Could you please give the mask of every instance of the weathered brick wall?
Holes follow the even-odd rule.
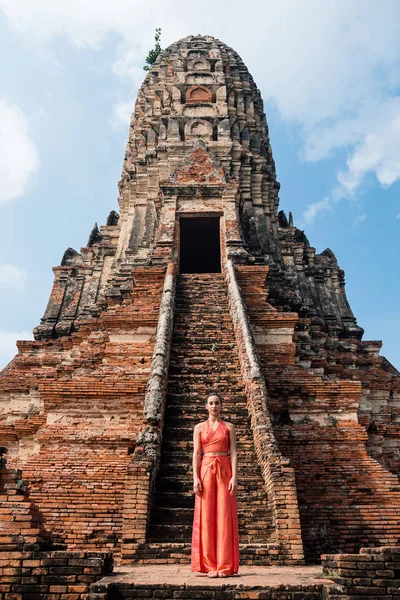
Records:
[[[345,352],[339,352],[337,363],[342,364],[344,373],[349,374],[349,358],[354,357],[355,371],[363,386],[363,391],[359,411],[359,422],[365,427],[368,434],[367,447],[369,454],[389,470],[400,476],[400,373],[387,360],[378,354],[383,343],[375,341],[362,341],[355,348],[347,347]],[[347,355],[347,361],[342,359]]]
[[[400,599],[400,546],[384,547],[374,549],[368,548],[361,549],[359,554],[345,554],[325,555],[321,556],[324,574],[335,581],[338,585],[330,591],[328,587],[325,595],[326,600],[363,600],[367,599],[396,600]]]
[[[266,267],[257,268],[254,277],[251,267],[237,267],[239,280],[244,294],[257,347],[260,356],[268,394],[268,405],[274,430],[282,455],[289,458],[295,471],[304,546],[307,557],[316,559],[323,552],[354,552],[364,545],[397,544],[400,538],[399,516],[400,512],[400,487],[397,478],[369,456],[366,450],[367,432],[358,424],[357,413],[361,396],[361,383],[355,380],[331,379],[321,377],[293,362],[293,344],[289,338],[290,312],[285,322],[281,314],[268,304],[265,286]],[[276,349],[276,361],[270,360]],[[262,285],[261,276],[264,269],[264,281]]]
[[[0,473],[0,600],[32,600],[36,598],[55,600],[83,600],[87,597],[88,586],[113,570],[111,554],[57,551],[51,548],[54,539],[45,535],[41,516],[29,495],[25,481],[21,479],[21,472],[15,469],[7,469],[3,458]]]
[[[112,562],[111,555],[104,553],[53,551],[16,551],[4,552],[0,551],[0,600],[87,600],[89,585],[100,579],[112,571]]]
[[[41,543],[44,543],[42,519],[37,509],[31,501],[26,488],[26,484],[21,477],[21,472],[16,469],[7,469],[5,465],[5,460],[3,456],[0,472],[0,551],[8,552],[17,551],[23,548],[31,549],[38,548]]]
[[[303,233],[287,222],[281,210],[279,234],[282,254],[285,262],[285,274],[272,272],[269,282],[271,303],[280,311],[295,310],[299,315],[294,337],[296,349],[296,362],[318,374],[334,379],[360,380],[362,387],[362,395],[359,407],[359,422],[368,432],[367,448],[368,453],[390,471],[400,474],[400,455],[398,450],[400,437],[400,372],[378,353],[383,345],[381,341],[362,341],[363,329],[357,325],[346,297],[344,285],[344,272],[339,267],[332,251],[328,249],[318,255]]]
[[[145,543],[147,539],[148,527],[152,498],[155,491],[155,483],[160,461],[165,409],[165,398],[167,385],[175,301],[175,269],[173,264],[169,264],[167,269],[160,306],[160,310],[151,369],[148,380],[143,410],[143,425],[137,439],[137,444],[131,461],[128,466],[124,497],[122,542],[121,553],[121,563],[128,563],[135,559],[139,545]]]
[[[226,270],[226,276],[230,309],[235,331],[235,335],[238,348],[242,375],[246,390],[248,407],[258,461],[261,467],[270,504],[272,508],[277,541],[282,545],[281,549],[282,557],[278,557],[286,564],[299,563],[303,560],[303,552],[300,523],[294,472],[289,460],[285,459],[280,452],[274,434],[268,410],[268,401],[264,381],[251,333],[244,303],[237,281],[235,269],[231,261],[227,261]]]
[[[89,319],[72,336],[52,341],[26,342],[20,346],[20,353],[3,373],[1,378],[0,406],[8,417],[0,422],[1,443],[8,449],[8,464],[20,468],[23,478],[29,480],[30,496],[44,519],[46,531],[51,533],[53,538],[67,544],[68,549],[101,550],[118,549],[122,531],[122,519],[127,469],[142,422],[145,391],[151,364],[165,268],[135,269],[133,289],[122,304],[113,301],[100,317]]]

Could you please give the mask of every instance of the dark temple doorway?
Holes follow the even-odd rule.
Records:
[[[180,218],[180,273],[217,273],[221,272],[220,233],[220,221],[219,217],[200,217],[196,218]]]

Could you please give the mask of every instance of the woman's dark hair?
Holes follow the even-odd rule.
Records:
[[[221,396],[217,391],[213,390],[212,390],[207,394],[206,399],[206,404],[209,398],[209,397],[213,396],[217,396],[219,398],[221,405],[223,400]]]

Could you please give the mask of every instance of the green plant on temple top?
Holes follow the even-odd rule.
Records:
[[[146,59],[146,65],[143,66],[143,70],[149,71],[151,67],[155,62],[158,56],[162,50],[160,43],[161,35],[161,28],[156,28],[155,35],[155,47],[148,52]]]

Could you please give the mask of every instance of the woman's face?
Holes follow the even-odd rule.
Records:
[[[215,395],[213,395],[208,397],[206,407],[209,413],[209,416],[216,417],[218,418],[221,412],[221,401],[219,397]]]

